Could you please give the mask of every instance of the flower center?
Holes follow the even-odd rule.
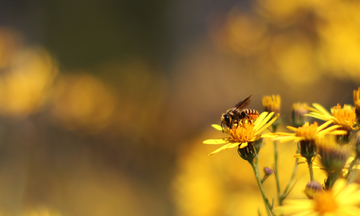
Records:
[[[309,124],[307,121],[304,126],[298,128],[295,133],[297,137],[303,137],[307,140],[314,140],[316,137],[317,133],[318,123],[316,122],[310,125]]]
[[[350,130],[351,127],[355,124],[356,124],[356,118],[355,109],[348,105],[344,105],[343,109],[338,103],[337,106],[333,107],[331,110],[332,115],[339,121],[339,124],[343,125],[345,130]]]
[[[337,210],[338,206],[335,199],[334,198],[331,191],[323,191],[315,196],[315,211],[319,212],[321,215],[328,212],[334,212]]]
[[[254,137],[255,131],[253,127],[253,123],[251,121],[247,121],[241,121],[240,123],[237,127],[235,126],[231,129],[228,130],[229,135],[231,135],[231,138],[233,141],[242,143],[247,142],[253,139]]]

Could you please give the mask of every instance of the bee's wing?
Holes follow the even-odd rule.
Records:
[[[242,109],[246,107],[250,104],[251,100],[250,101],[251,95],[244,100],[235,105],[235,108],[238,110]]]

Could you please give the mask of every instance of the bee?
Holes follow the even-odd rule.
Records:
[[[239,121],[246,118],[250,120],[256,120],[259,116],[259,114],[257,110],[253,109],[245,109],[250,103],[250,101],[251,95],[248,97],[234,106],[236,107],[227,110],[225,114],[224,112],[221,117],[221,125],[224,131],[225,126],[228,128],[232,128],[235,124],[239,125]]]

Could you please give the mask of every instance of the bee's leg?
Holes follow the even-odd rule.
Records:
[[[237,127],[239,126],[240,118],[241,120],[240,115],[236,115],[235,121],[237,124],[236,128]],[[233,124],[234,124],[234,123],[233,122]]]

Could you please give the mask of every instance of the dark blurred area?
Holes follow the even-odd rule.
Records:
[[[337,104],[352,103],[352,91],[360,84],[360,63],[357,58],[360,51],[360,27],[359,2],[351,1],[321,3],[309,0],[289,2],[284,0],[228,1],[144,1],[89,0],[85,1],[0,1],[0,192],[0,215],[78,216],[107,215],[238,215],[245,212],[244,206],[259,205],[260,194],[245,197],[255,184],[246,175],[238,172],[240,160],[225,155],[208,157],[211,147],[201,145],[202,140],[211,135],[210,124],[219,123],[221,113],[252,94],[251,108],[262,110],[261,99],[263,95],[280,94],[282,98],[282,112],[285,126],[289,121],[291,104],[297,102],[318,102],[328,108]],[[255,208],[246,210],[247,215],[257,215]],[[224,186],[227,182],[236,186]]]

